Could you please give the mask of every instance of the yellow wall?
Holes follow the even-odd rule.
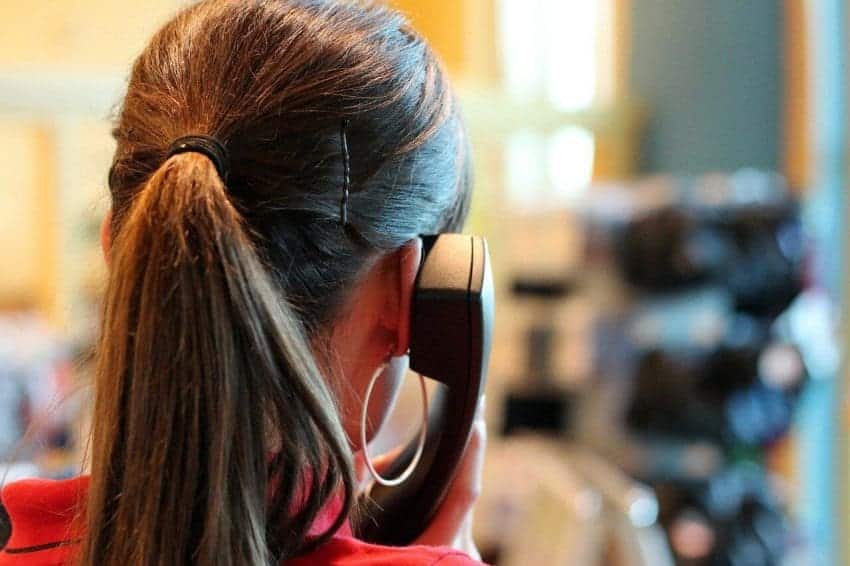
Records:
[[[495,36],[495,0],[388,0],[388,4],[407,15],[413,25],[427,40],[443,61],[451,74],[458,79],[479,82],[492,82],[498,75],[498,59]]]
[[[0,241],[0,257],[4,266],[0,276],[0,309],[36,305],[60,326],[72,319],[73,301],[79,286],[97,266],[79,266],[86,236],[84,227],[105,197],[105,173],[112,147],[108,131],[108,109],[94,108],[89,115],[71,115],[21,111],[27,102],[12,101],[10,107],[0,103]],[[182,4],[177,0],[145,0],[139,3],[120,0],[91,0],[23,2],[0,0],[0,77],[19,77],[32,88],[58,73],[69,73],[84,81],[86,77],[111,77],[120,82],[128,73],[133,59],[156,28]],[[9,100],[9,92],[3,94],[0,100]]]
[[[112,68],[125,72],[134,55],[140,50],[154,29],[181,4],[176,0],[149,0],[137,1],[115,0],[76,0],[72,2],[43,0],[24,2],[12,0],[0,0],[0,68],[13,67],[35,70],[39,67],[84,68]]]
[[[0,279],[0,304],[26,304],[37,300],[32,287],[41,274],[40,256],[42,251],[41,244],[44,240],[40,224],[38,200],[32,192],[32,188],[38,185],[44,172],[36,167],[41,151],[39,140],[40,133],[37,127],[7,118],[0,117],[0,170],[3,174],[0,190],[0,245],[3,269]]]

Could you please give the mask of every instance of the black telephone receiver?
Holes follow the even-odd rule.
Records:
[[[469,439],[479,399],[484,390],[492,336],[494,295],[491,268],[486,241],[482,237],[456,234],[423,237],[423,257],[412,301],[410,345],[410,369],[441,384],[430,401],[425,447],[418,465],[407,481],[397,487],[373,486],[358,528],[357,535],[365,541],[397,546],[409,545],[425,530],[443,499]],[[385,473],[394,477],[407,467],[417,450],[414,439]]]

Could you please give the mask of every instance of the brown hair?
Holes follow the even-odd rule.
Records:
[[[208,0],[185,9],[159,31],[135,63],[115,131],[118,146],[110,177],[113,211],[110,273],[97,358],[96,395],[92,437],[92,474],[80,564],[238,565],[278,563],[324,542],[345,521],[353,504],[353,475],[349,448],[336,408],[330,379],[320,371],[322,335],[347,299],[347,291],[370,262],[420,234],[459,229],[467,212],[470,180],[465,140],[452,93],[433,54],[398,14],[378,5],[326,0]],[[171,141],[188,134],[209,134],[224,143],[231,157],[226,184],[208,158],[195,152],[167,157]],[[351,188],[348,217],[364,240],[351,240],[338,220],[343,163],[338,136],[342,120],[350,120]],[[307,535],[318,513],[339,492],[344,495],[343,510],[330,530],[314,538]]]

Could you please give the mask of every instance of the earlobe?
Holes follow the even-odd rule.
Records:
[[[397,313],[397,340],[392,356],[402,356],[409,350],[410,340],[411,308],[418,273],[422,256],[422,241],[418,238],[409,242],[401,249],[398,263],[399,275],[398,282],[399,286],[398,293],[399,302]]]

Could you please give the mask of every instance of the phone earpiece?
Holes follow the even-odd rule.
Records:
[[[423,257],[412,299],[410,333],[410,369],[439,383],[430,404],[424,450],[417,451],[417,441],[410,442],[386,473],[393,477],[404,471],[420,451],[419,464],[403,484],[392,487],[376,485],[372,490],[356,533],[364,540],[392,545],[408,545],[425,530],[445,496],[470,436],[479,399],[484,389],[491,344],[494,309],[494,296],[491,267],[486,241],[478,236],[453,234],[423,237]]]

